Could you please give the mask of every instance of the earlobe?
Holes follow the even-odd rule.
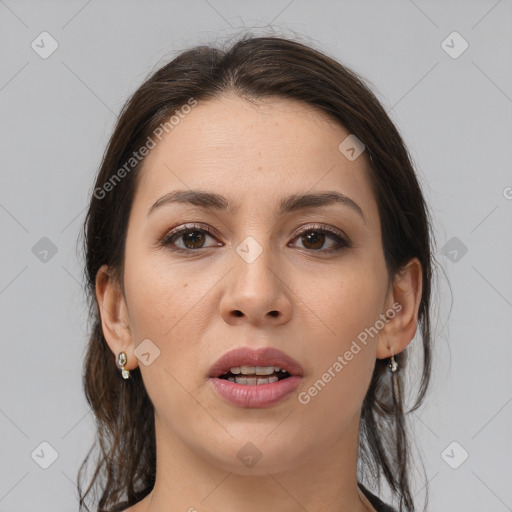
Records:
[[[127,362],[124,367],[128,370],[132,369],[137,366],[137,359],[133,352],[133,346],[131,333],[128,318],[126,304],[119,285],[113,278],[107,265],[103,265],[98,271],[96,275],[96,286],[95,288],[97,301],[100,314],[103,334],[117,361],[119,353],[124,352],[126,353]]]
[[[404,350],[413,339],[417,329],[418,321],[418,314],[422,293],[422,273],[421,264],[417,258],[412,258],[395,277],[389,299],[388,311],[393,313],[388,316],[389,320],[379,335],[376,355],[378,359],[388,358],[393,354],[398,354]]]

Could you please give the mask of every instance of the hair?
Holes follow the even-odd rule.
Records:
[[[416,400],[409,412],[416,410],[422,404],[430,379],[432,349],[430,311],[433,252],[432,221],[408,152],[398,131],[369,87],[360,76],[326,54],[298,41],[276,36],[255,37],[246,33],[224,49],[202,44],[188,49],[150,75],[125,103],[104,154],[81,233],[85,260],[85,288],[89,307],[90,335],[84,360],[83,387],[96,419],[96,439],[77,473],[80,510],[87,510],[86,497],[95,486],[100,486],[98,510],[106,510],[125,498],[125,507],[135,504],[151,492],[156,478],[156,450],[153,406],[143,384],[139,368],[130,371],[130,379],[122,379],[113,354],[104,337],[95,291],[95,281],[98,270],[104,263],[109,266],[111,276],[124,290],[123,277],[125,242],[130,211],[143,158],[124,173],[120,172],[139,150],[178,110],[192,101],[205,102],[231,92],[250,101],[266,98],[298,100],[326,114],[363,142],[368,156],[368,170],[372,189],[378,204],[385,261],[390,281],[396,277],[411,258],[418,257],[422,268],[422,292],[418,315],[422,341],[422,368]],[[380,485],[382,474],[401,510],[415,510],[408,477],[411,463],[403,394],[403,382],[409,347],[396,356],[400,369],[389,377],[387,359],[377,359],[369,387],[362,405],[359,439],[358,474]],[[85,493],[81,486],[82,473],[94,447],[99,445],[100,452]],[[120,179],[112,183],[115,171]]]

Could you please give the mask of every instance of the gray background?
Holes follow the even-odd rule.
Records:
[[[248,26],[257,34],[270,32],[292,36],[294,31],[366,77],[406,140],[435,218],[438,259],[442,266],[434,312],[435,344],[433,384],[424,407],[409,416],[416,431],[416,445],[430,483],[429,511],[499,512],[512,510],[512,387],[510,322],[512,318],[512,176],[510,164],[512,160],[512,1],[337,1],[276,0],[244,3],[224,0],[192,0],[188,2],[81,1],[51,2],[0,0],[0,94],[2,151],[0,201],[0,318],[2,363],[0,393],[0,512],[78,510],[74,485],[77,469],[93,439],[93,422],[81,390],[81,368],[86,339],[86,311],[80,285],[82,268],[76,252],[76,241],[96,171],[117,114],[127,97],[152,69],[184,47],[230,36]],[[45,60],[30,47],[33,41],[48,49],[50,40],[37,37],[45,30],[58,42],[58,49]],[[462,39],[443,41],[455,30],[470,44],[465,52],[453,59],[444,49],[457,53],[462,49]],[[419,472],[413,485],[419,510],[425,494]],[[52,448],[59,455],[46,470],[39,466],[52,461]]]

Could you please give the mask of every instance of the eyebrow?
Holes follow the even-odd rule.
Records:
[[[341,193],[333,191],[327,191],[328,192],[313,193],[298,195],[293,194],[285,198],[280,201],[278,213],[281,215],[309,208],[318,208],[338,203],[347,206],[357,213],[366,224],[366,219],[362,210],[356,202],[347,196]],[[149,209],[147,215],[148,216],[157,209],[165,205],[175,203],[181,203],[190,204],[203,208],[224,211],[231,214],[236,212],[239,207],[231,204],[227,198],[219,194],[197,190],[176,190],[166,194],[158,199]]]

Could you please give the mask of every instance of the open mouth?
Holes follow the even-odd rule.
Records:
[[[290,373],[282,369],[274,368],[272,373],[263,375],[252,373],[243,373],[240,371],[234,373],[230,371],[217,378],[227,380],[231,382],[244,385],[260,385],[272,383],[280,381],[290,377]]]
[[[216,394],[232,405],[245,408],[264,408],[273,406],[290,396],[299,386],[303,378],[303,371],[299,364],[289,357],[271,348],[264,350],[262,354],[250,357],[239,352],[233,351],[218,361],[210,371],[209,382]]]

